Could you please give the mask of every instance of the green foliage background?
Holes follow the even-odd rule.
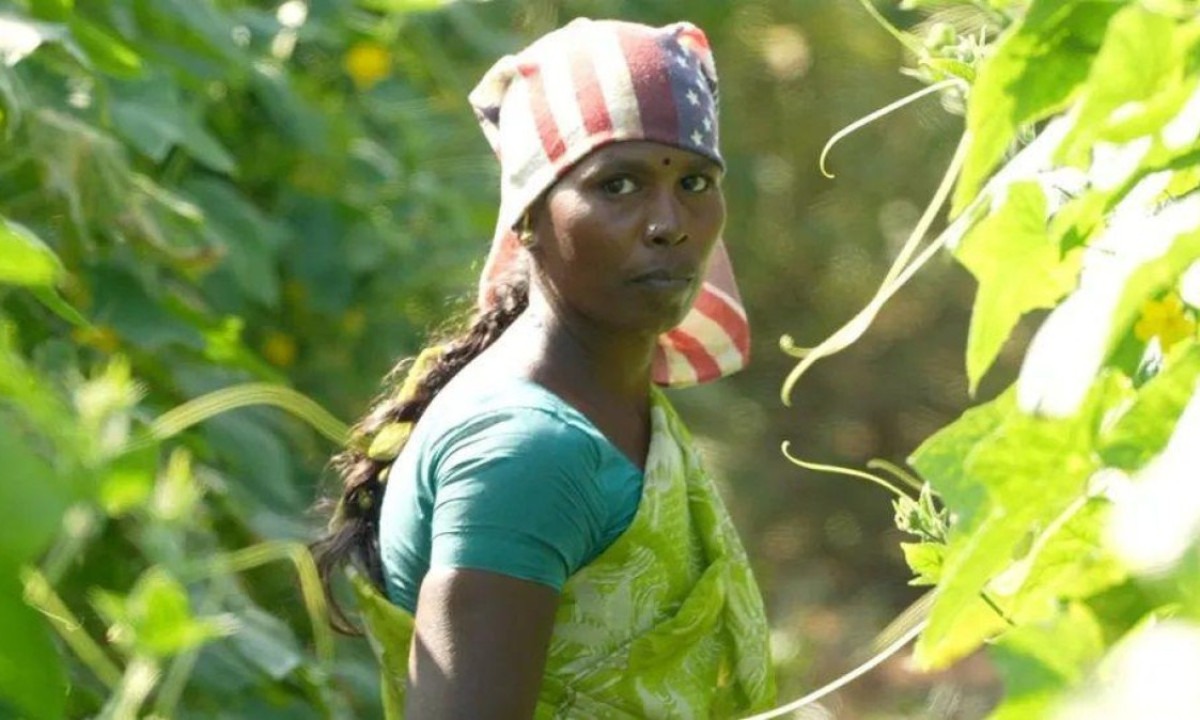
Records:
[[[998,667],[1007,689],[998,717],[1048,714],[1131,629],[1165,617],[1195,617],[1199,564],[1194,546],[1166,572],[1137,570],[1104,539],[1115,499],[1181,441],[1169,438],[1196,385],[1195,307],[1169,304],[1198,251],[1186,201],[1196,184],[1196,134],[1165,142],[1163,132],[1196,91],[1196,2],[911,1],[883,8],[901,43],[847,0],[433,2],[413,0],[26,0],[0,2],[0,534],[0,717],[377,717],[375,666],[365,642],[331,637],[304,545],[321,521],[309,511],[344,423],[360,413],[391,363],[465,308],[495,215],[495,167],[464,98],[491,60],[574,15],[617,16],[661,24],[686,16],[710,32],[721,72],[730,241],[756,334],[754,369],[726,382],[677,396],[724,483],[766,592],[785,693],[793,696],[848,669],[846,659],[914,597],[902,558],[938,589],[916,659],[949,672],[919,679],[895,661],[826,703],[840,717],[979,717],[996,704]],[[789,409],[777,398],[791,360],[776,349],[779,336],[818,339],[870,297],[950,162],[963,111],[969,133],[950,226],[934,233],[980,283],[972,315],[968,274],[937,259],[886,306],[862,342],[806,374]],[[1153,226],[1167,248],[1131,272],[1104,314],[1097,295],[1071,302],[1089,248],[1128,198],[1146,197],[1145,179],[1162,170],[1167,182],[1133,209],[1171,222]],[[784,439],[800,457],[849,465],[908,456],[928,487],[920,504],[900,501],[896,519],[922,542],[905,544],[877,487],[795,469],[777,450]],[[1052,330],[1080,323],[1075,305],[1112,322],[1093,331],[1100,367],[1079,411],[1065,412],[1047,389],[1092,377]],[[816,170],[822,143],[840,127],[920,85],[947,82],[940,94],[867,127],[832,151],[833,182]],[[1008,391],[1033,328],[1054,307],[1029,355],[1066,358],[1057,370],[1020,370],[1022,389]],[[1142,155],[1114,164],[1110,148],[1149,142]],[[990,401],[945,427],[969,402],[968,389]],[[1011,161],[1016,146],[1040,152],[1033,164]],[[993,663],[972,651],[991,640]]]

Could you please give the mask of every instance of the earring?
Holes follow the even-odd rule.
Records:
[[[534,246],[536,242],[531,226],[532,222],[529,214],[527,211],[521,218],[516,229],[518,240],[522,246],[528,249]]]

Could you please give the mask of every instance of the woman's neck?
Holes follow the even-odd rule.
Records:
[[[515,335],[521,338],[522,352],[531,378],[552,387],[583,399],[592,399],[594,393],[622,404],[642,405],[648,397],[652,361],[656,340],[654,335],[638,336],[601,326],[585,317],[555,307],[539,292],[531,290],[529,307],[514,324]]]

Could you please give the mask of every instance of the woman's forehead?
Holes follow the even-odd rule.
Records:
[[[719,171],[720,165],[707,156],[696,152],[671,145],[643,140],[630,140],[607,144],[591,152],[578,163],[577,169],[584,170],[601,167],[611,164],[641,164],[645,165],[668,164],[679,164],[686,167],[709,168]]]

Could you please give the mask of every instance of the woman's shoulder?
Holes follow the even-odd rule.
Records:
[[[469,366],[452,380],[432,402],[418,425],[422,439],[430,450],[441,451],[466,443],[477,445],[499,440],[508,448],[536,452],[542,450],[586,450],[592,453],[600,450],[597,431],[587,418],[552,392],[533,381],[515,374],[480,372]]]

